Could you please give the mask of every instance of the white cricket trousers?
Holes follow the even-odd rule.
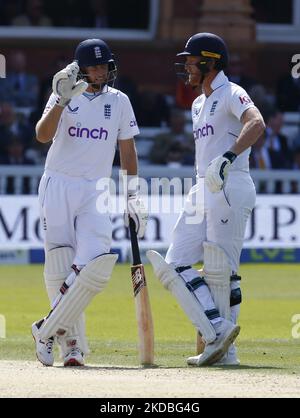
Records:
[[[84,266],[91,260],[99,255],[110,251],[112,235],[112,228],[109,213],[99,213],[96,206],[97,200],[99,193],[96,189],[96,181],[92,181],[47,170],[42,177],[39,187],[39,199],[40,213],[42,229],[44,229],[44,238],[45,248],[49,250],[56,247],[65,246],[71,246],[75,251],[74,265]]]
[[[178,219],[173,232],[173,239],[166,256],[166,261],[176,267],[191,265],[203,260],[203,242],[208,241],[216,244],[222,248],[226,253],[233,272],[238,272],[240,256],[243,245],[247,221],[255,205],[256,196],[255,187],[251,177],[249,173],[240,171],[231,171],[228,176],[224,189],[218,193],[211,193],[206,187],[204,183],[204,178],[199,178],[196,185],[192,187],[186,200],[185,206]],[[192,206],[197,207],[198,217],[193,221],[191,209]]]

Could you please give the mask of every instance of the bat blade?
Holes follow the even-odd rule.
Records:
[[[134,295],[135,299],[136,317],[138,326],[139,342],[139,355],[141,364],[146,365],[152,365],[154,362],[154,337],[152,315],[146,280],[143,264],[131,266],[131,272]]]

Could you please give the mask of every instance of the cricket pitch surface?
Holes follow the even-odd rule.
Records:
[[[146,368],[106,365],[88,365],[82,368],[64,368],[58,363],[51,367],[44,367],[39,362],[6,360],[0,362],[0,397],[45,398],[67,397],[86,398],[162,398],[167,397],[171,398],[236,397],[300,397],[300,376],[296,374],[286,374],[273,369],[244,366],[226,369],[220,368]]]

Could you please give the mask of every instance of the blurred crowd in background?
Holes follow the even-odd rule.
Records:
[[[7,57],[7,77],[0,80],[0,164],[5,165],[13,164],[32,165],[43,164],[49,146],[37,142],[35,138],[35,124],[39,119],[50,94],[53,74],[63,68],[69,63],[65,57],[60,57],[55,64],[54,72],[41,79],[27,71],[27,58],[24,51],[20,50]],[[142,137],[145,130],[141,129],[141,135],[137,139],[137,147],[141,155],[141,164],[159,164],[177,166],[194,164],[194,143],[189,109],[197,94],[178,80],[174,96],[166,95],[152,91],[140,91],[134,80],[120,74],[114,86],[127,94],[131,101],[140,127],[153,128],[147,131],[147,137]],[[286,112],[300,113],[300,79],[294,79],[290,73],[283,75],[273,87],[273,91],[267,90],[261,82],[248,76],[246,68],[239,55],[233,54],[230,58],[230,63],[227,73],[229,79],[245,88],[263,115],[267,127],[265,132],[252,148],[250,162],[251,168],[266,169],[300,169],[300,133],[292,136],[285,136],[282,131],[284,126],[284,116]],[[84,4],[85,12],[85,19],[80,18],[80,11],[83,6],[80,0],[63,1],[64,8],[57,2],[42,2],[38,0],[13,0],[8,2],[0,1],[0,25],[41,26],[130,27],[143,27],[143,11],[134,15],[140,17],[138,22],[130,21],[130,13],[119,9],[117,14],[108,9],[115,6],[116,2],[90,0]],[[119,163],[117,153],[115,164]],[[131,0],[138,6],[139,1]],[[109,18],[113,15],[115,20]]]
[[[88,0],[84,1],[78,0],[50,1],[34,0],[0,0],[0,26],[22,26],[51,27],[66,27],[127,28],[143,29],[147,27],[148,11],[150,4],[148,0],[126,0],[126,3],[118,0]],[[131,12],[135,9],[135,13]]]

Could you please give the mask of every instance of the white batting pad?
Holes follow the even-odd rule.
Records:
[[[204,312],[203,308],[199,302],[191,292],[187,288],[183,280],[171,266],[164,259],[157,251],[149,250],[146,254],[153,267],[155,273],[166,289],[170,290],[175,297],[186,314],[193,324],[201,333],[206,342],[210,343],[214,341],[216,337],[216,334],[214,329]]]
[[[227,256],[221,247],[211,242],[203,242],[204,250],[204,269],[205,280],[211,292],[214,302],[222,317],[230,320],[231,316],[230,311],[230,282],[231,268]]]
[[[45,284],[51,305],[59,294],[59,290],[65,280],[73,270],[71,268],[75,254],[73,247],[59,247],[51,250],[45,250],[45,259],[44,274]],[[88,343],[85,334],[85,322],[84,313],[82,313],[70,331],[71,335],[78,335],[79,345],[84,354],[88,354],[89,350]],[[66,353],[63,341],[64,337],[57,339],[61,349],[61,356],[64,357]]]
[[[79,317],[75,324],[70,330],[68,334],[74,334],[78,336],[79,342],[78,344],[81,350],[84,354],[88,354],[90,352],[85,332],[86,328],[85,323],[85,316],[83,312]]]
[[[45,283],[49,299],[51,303],[52,303],[58,294],[61,286],[65,280],[72,271],[71,267],[73,263],[74,256],[75,254],[73,248],[69,247],[60,247],[50,250],[45,250],[45,258],[44,275]]]
[[[63,335],[73,326],[80,315],[88,305],[96,294],[102,291],[106,286],[118,257],[119,255],[107,253],[99,256],[90,262],[81,270],[74,283],[66,293],[60,302],[49,316],[44,322],[39,331],[39,337],[43,340],[55,335]]]

